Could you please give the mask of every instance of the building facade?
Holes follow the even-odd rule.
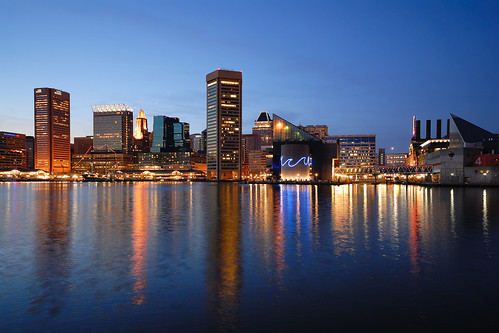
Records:
[[[191,153],[189,129],[190,129],[189,123],[184,122],[180,122],[179,118],[175,117],[169,117],[162,115],[154,116],[153,131],[153,141],[150,153],[142,153],[138,155],[138,168],[142,170],[189,170],[191,167]]]
[[[173,124],[173,134],[174,150],[177,151],[177,150],[184,151],[190,151],[190,127],[189,123],[183,122],[178,122]]]
[[[190,151],[190,137],[189,133],[190,127],[189,123],[184,122],[180,122],[179,118],[175,117],[168,117],[163,115],[154,116],[153,131],[153,141],[151,149],[151,153],[167,152],[186,151]]]
[[[191,134],[190,137],[190,146],[192,151],[195,152],[202,152],[203,150],[202,138],[202,134],[198,133],[194,134]]]
[[[386,165],[389,166],[402,166],[406,165],[406,161],[407,155],[406,153],[387,153],[386,156]]]
[[[130,154],[111,152],[96,152],[98,153],[80,154],[73,154],[73,171],[81,173],[88,173],[102,174],[104,175],[113,172],[134,169],[134,156]]]
[[[35,169],[35,140],[34,136],[26,136],[26,146],[27,164],[27,168],[31,170]]]
[[[267,154],[265,150],[252,150],[248,152],[248,173],[250,178],[255,179],[266,179],[268,175],[267,171],[269,168],[267,161],[268,161]],[[272,161],[272,158],[269,159]]]
[[[133,109],[125,104],[110,104],[108,105],[96,105],[92,106],[93,112],[93,136],[94,152],[108,152],[112,151],[127,154],[133,153]]]
[[[499,156],[497,153],[499,150],[499,136],[461,118],[455,115],[450,114],[448,130],[448,147],[439,149],[424,153],[424,146],[422,152],[422,156],[425,164],[433,166],[431,181],[449,185],[464,185],[468,184],[479,185],[499,185]]]
[[[35,133],[35,168],[52,173],[62,173],[71,171],[70,119],[70,94],[63,91],[51,88],[35,88],[34,93]]]
[[[373,166],[377,165],[376,152],[376,135],[333,135],[326,138],[326,142],[335,142],[339,140],[340,146],[339,167],[360,167]]]
[[[150,152],[158,153],[164,145],[163,141],[164,131],[164,120],[165,116],[161,115],[156,115],[153,119],[153,138],[151,147]]]
[[[254,126],[251,133],[260,135],[260,141],[261,141],[260,145],[263,149],[267,148],[272,147],[273,143],[273,134],[272,119],[267,111],[261,111],[256,121],[254,122]]]
[[[93,143],[93,137],[91,136],[88,136],[84,137],[75,137],[74,140],[74,154],[84,154],[88,153],[92,151]]]
[[[206,75],[207,96],[207,177],[211,180],[237,180],[241,178],[241,165],[242,101],[242,72],[220,70],[220,69]]]
[[[260,135],[258,134],[243,134],[242,136],[241,151],[241,163],[246,164],[248,163],[248,156],[250,151],[259,150],[261,150],[261,144]]]
[[[0,169],[23,169],[27,168],[26,138],[24,134],[13,133],[7,132],[0,132]]]
[[[146,153],[140,153],[138,156],[138,168],[141,170],[187,170],[191,169],[191,157],[193,153],[189,151],[170,151],[172,152]]]

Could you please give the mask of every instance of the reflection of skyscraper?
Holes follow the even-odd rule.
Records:
[[[218,186],[209,188],[211,196],[214,200],[208,209],[209,220],[218,221],[214,226],[209,243],[213,248],[208,253],[210,254],[209,261],[214,261],[214,265],[209,265],[207,278],[213,299],[218,321],[217,331],[233,330],[237,325],[241,287],[241,257],[240,212],[240,187],[229,184],[219,184]]]
[[[233,71],[221,70],[220,69],[206,75],[207,90],[207,167],[208,179],[217,180],[229,180],[240,179],[241,175],[241,161],[240,157],[241,145],[242,88],[242,73]]]
[[[69,172],[71,168],[70,126],[70,94],[66,92],[50,88],[37,88],[34,90],[35,126],[35,168],[50,172]]]
[[[93,112],[94,152],[106,152],[110,150],[122,153],[131,153],[133,145],[133,109],[125,104],[113,104],[109,105],[96,105],[92,106]]]
[[[132,236],[132,245],[133,255],[131,259],[132,273],[134,279],[133,290],[134,294],[132,298],[132,303],[136,305],[142,305],[145,300],[145,291],[147,283],[146,258],[147,254],[148,232],[148,223],[150,209],[149,205],[149,184],[145,185],[140,183],[133,187],[133,213]]]
[[[71,191],[62,183],[45,183],[37,188],[34,199],[31,203],[30,209],[33,214],[33,243],[34,257],[34,287],[29,289],[33,292],[32,299],[37,301],[31,302],[28,312],[49,314],[53,316],[61,312],[67,299],[67,294],[70,287],[70,257],[71,237],[72,233],[71,226],[72,212],[75,208]]]

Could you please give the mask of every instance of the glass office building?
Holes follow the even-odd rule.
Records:
[[[93,112],[94,152],[105,152],[112,151],[124,153],[132,153],[133,149],[133,109],[125,104],[112,104],[108,105],[96,105],[92,106]]]
[[[164,146],[163,142],[164,124],[164,120],[165,116],[161,115],[158,115],[153,117],[153,140],[152,144],[151,149],[150,151],[156,153],[161,152],[161,148]]]
[[[162,115],[154,116],[153,133],[153,141],[151,151],[153,153],[165,152],[184,151],[190,150],[190,135],[189,131],[190,127],[189,123],[179,121],[179,118],[175,117],[169,117]]]

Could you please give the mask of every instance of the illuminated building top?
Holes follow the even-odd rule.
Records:
[[[147,125],[147,119],[146,119],[144,111],[141,109],[137,118],[135,122],[134,137],[137,141],[143,139],[144,135],[148,130]]]
[[[106,112],[125,111],[131,111],[133,112],[134,110],[126,104],[109,104],[105,105],[92,105],[92,108],[93,112]]]

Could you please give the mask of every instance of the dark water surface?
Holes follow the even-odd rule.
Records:
[[[0,331],[263,331],[440,331],[491,330],[499,327],[499,188],[428,188],[398,185],[347,185],[343,186],[257,185],[137,182],[133,183],[0,183]]]

